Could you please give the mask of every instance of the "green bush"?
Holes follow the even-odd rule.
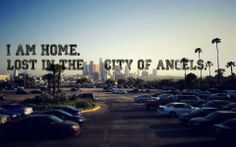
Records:
[[[81,109],[87,109],[94,108],[96,105],[92,100],[88,99],[76,98],[72,100],[58,99],[44,98],[40,97],[36,97],[32,99],[26,99],[22,102],[23,104],[28,106],[33,107],[34,110],[48,109],[49,108],[54,107],[58,105],[65,105],[70,106]]]

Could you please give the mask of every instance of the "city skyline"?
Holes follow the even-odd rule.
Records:
[[[75,1],[56,0],[46,1],[32,1],[28,0],[20,1],[13,0],[9,1],[2,0],[0,7],[0,18],[1,22],[0,33],[0,48],[2,52],[0,56],[0,73],[11,72],[6,70],[6,44],[12,44],[13,48],[16,48],[18,44],[35,44],[39,45],[43,43],[56,44],[64,44],[73,43],[78,45],[79,58],[89,62],[91,60],[98,63],[100,58],[107,59],[132,59],[136,61],[139,59],[152,59],[153,63],[149,71],[155,68],[158,60],[173,59],[180,59],[184,57],[197,60],[197,55],[193,50],[199,47],[203,49],[201,56],[204,61],[211,60],[214,64],[212,70],[212,74],[216,67],[216,53],[215,46],[210,42],[213,38],[218,37],[222,39],[222,43],[219,44],[220,54],[220,67],[225,68],[226,63],[230,61],[235,61],[234,52],[236,33],[236,22],[235,18],[236,10],[235,11],[236,2],[232,0],[221,1],[221,0],[192,1],[178,0],[171,1],[157,0],[150,0],[146,1],[138,0],[130,0],[126,1],[122,0],[116,1],[103,0]],[[158,71],[157,75],[170,75],[183,77],[183,71],[170,70],[168,71]],[[33,71],[27,70],[33,74],[46,73],[39,70]],[[65,74],[76,74],[78,71],[69,71]],[[133,65],[132,73],[137,71],[136,65]],[[188,71],[188,72],[194,72],[199,77],[199,71]],[[225,75],[229,75],[231,70],[227,69]],[[203,71],[203,76],[209,75],[207,71]],[[43,57],[37,55],[37,60],[41,60]],[[13,55],[12,60],[17,59]],[[72,57],[63,57],[69,59]]]

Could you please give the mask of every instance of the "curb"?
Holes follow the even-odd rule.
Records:
[[[96,106],[96,107],[92,109],[82,110],[81,109],[81,113],[93,112],[98,110],[102,107],[100,106]]]

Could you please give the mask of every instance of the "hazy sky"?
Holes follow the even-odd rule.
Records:
[[[194,49],[199,47],[203,49],[202,57],[205,61],[209,60],[214,63],[214,69],[216,66],[216,53],[215,46],[211,44],[211,40],[216,37],[222,38],[222,42],[219,46],[220,50],[220,66],[223,68],[228,61],[236,61],[235,50],[236,44],[235,40],[236,36],[236,0],[0,0],[0,47],[1,51],[0,60],[0,72],[6,72],[6,59],[15,59],[15,56],[7,57],[5,44],[11,43],[14,51],[18,44],[37,44],[39,49],[39,45],[43,43],[67,44],[74,43],[79,45],[78,50],[81,54],[80,58],[88,61],[93,60],[98,63],[99,57],[106,59],[134,59],[135,62],[138,59],[153,59],[152,68],[154,68],[159,59],[179,59],[183,57],[187,57],[193,59],[197,59],[197,54],[194,53]],[[158,71],[158,74],[165,75],[183,75],[183,71]],[[133,65],[131,69],[135,70],[137,66]],[[229,68],[225,74],[229,75]],[[42,71],[39,70],[33,73],[39,73]],[[31,58],[42,58],[40,56]],[[62,57],[66,59],[71,57]],[[207,71],[202,73],[206,75]]]

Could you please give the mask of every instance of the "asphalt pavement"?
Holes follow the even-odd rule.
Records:
[[[81,133],[76,136],[61,140],[40,140],[34,141],[30,140],[14,141],[0,141],[0,147],[71,147],[201,147],[221,147],[226,145],[218,141],[212,136],[204,133],[200,131],[196,132],[185,126],[181,125],[177,118],[173,118],[158,116],[157,112],[146,110],[143,104],[133,102],[133,95],[127,94],[114,94],[102,91],[98,89],[86,89],[85,91],[93,92],[101,99],[98,103],[102,108],[95,112],[84,113],[83,115],[87,118],[88,122],[86,125],[82,127]]]

